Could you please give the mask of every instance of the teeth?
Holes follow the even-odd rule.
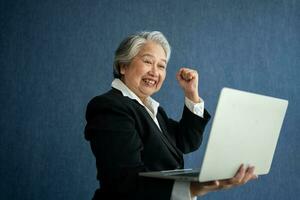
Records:
[[[145,80],[143,81],[149,85],[153,85],[157,82],[156,81],[147,79],[143,79]]]

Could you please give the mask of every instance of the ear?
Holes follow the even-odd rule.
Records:
[[[123,64],[118,65],[120,66],[120,74],[123,75],[124,75],[126,70],[126,66],[127,65]]]

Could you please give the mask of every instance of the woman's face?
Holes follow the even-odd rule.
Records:
[[[165,52],[162,47],[158,44],[154,42],[149,41],[142,47],[138,54],[134,57],[129,65],[125,65],[121,66],[120,71],[123,76],[122,80],[126,85],[132,91],[143,101],[148,97],[158,91],[161,87],[166,75],[166,56]]]

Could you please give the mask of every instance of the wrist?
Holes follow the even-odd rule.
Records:
[[[200,103],[201,101],[201,99],[198,94],[187,94],[186,92],[185,97],[186,97],[194,103]]]
[[[190,185],[190,193],[192,198],[193,198],[197,196],[203,196],[209,191],[207,191],[200,186],[199,183],[195,182],[191,182]]]
[[[194,186],[195,188],[194,182],[191,182],[190,185],[190,190],[191,198],[197,197],[196,196],[195,191]]]

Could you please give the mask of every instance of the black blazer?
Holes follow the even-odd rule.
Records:
[[[200,146],[204,129],[210,117],[205,109],[204,118],[195,115],[184,106],[182,118],[179,123],[169,118],[161,107],[159,107],[157,116],[162,132],[159,129],[144,107],[135,100],[123,96],[121,92],[114,88],[106,93],[92,99],[87,106],[86,115],[87,123],[85,129],[85,137],[90,143],[92,151],[95,156],[98,174],[96,174],[101,186],[95,193],[94,199],[144,199],[169,200],[170,198],[174,181],[141,177],[137,174],[142,171],[167,170],[179,168],[183,168],[184,164],[183,157],[183,153],[188,153],[194,151]]]

